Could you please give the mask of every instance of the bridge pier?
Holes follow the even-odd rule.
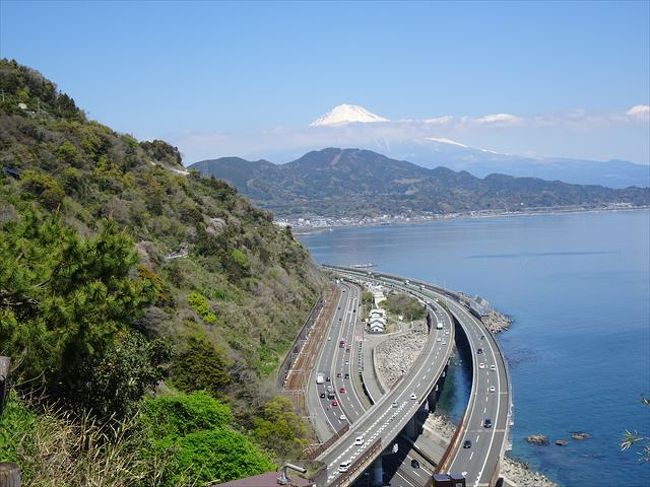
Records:
[[[381,487],[383,484],[383,455],[379,455],[375,460],[372,465],[372,487]]]
[[[417,439],[418,433],[418,427],[416,415],[413,415],[407,423],[404,429],[406,436],[410,439],[414,441]]]

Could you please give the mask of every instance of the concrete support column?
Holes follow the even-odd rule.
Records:
[[[383,462],[382,460],[383,456],[379,455],[372,465],[372,487],[381,487],[383,484]]]
[[[407,437],[412,440],[414,441],[417,437],[417,428],[416,419],[414,415],[408,422],[406,425],[404,430]]]

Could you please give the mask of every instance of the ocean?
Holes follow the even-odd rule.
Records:
[[[621,453],[619,445],[625,429],[636,430],[650,438],[650,408],[640,403],[642,393],[650,398],[650,211],[645,210],[504,217],[455,219],[420,224],[341,228],[298,236],[317,262],[340,265],[375,263],[377,270],[430,281],[460,291],[485,298],[497,309],[515,319],[510,331],[498,335],[511,370],[514,400],[513,457],[519,458],[565,487],[624,485],[650,486],[650,463],[639,463],[639,448]],[[454,373],[454,391],[448,413],[457,418],[466,404],[467,374]],[[528,445],[526,436],[538,433],[549,436],[550,446]],[[585,431],[593,436],[581,442],[570,438],[573,431]],[[552,444],[557,439],[568,439],[569,445],[562,447]]]

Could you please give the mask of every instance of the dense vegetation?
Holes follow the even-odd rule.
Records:
[[[45,486],[48,466],[38,463],[40,445],[29,445],[31,427],[49,444],[58,433],[71,441],[70,456],[62,451],[62,469],[82,472],[86,445],[74,443],[75,433],[84,429],[83,418],[94,418],[106,453],[117,447],[125,464],[133,464],[142,485],[182,485],[199,480],[225,480],[270,469],[273,461],[297,455],[306,438],[306,428],[272,386],[272,375],[321,290],[322,280],[304,248],[293,239],[290,230],[274,226],[271,213],[255,208],[226,183],[184,171],[178,150],[161,141],[141,142],[87,119],[71,98],[37,72],[4,59],[0,63],[0,255],[0,355],[12,356],[14,382],[19,395],[13,398],[13,413],[1,417],[0,430],[18,431],[21,447],[13,452],[27,468],[26,481]],[[186,408],[183,421],[196,421],[212,411],[217,419],[196,429],[174,430],[156,411]],[[155,453],[166,450],[164,474],[152,479],[147,472],[162,460]],[[17,437],[0,441],[0,458],[9,457]],[[125,430],[119,438],[104,434],[102,428]],[[24,402],[23,395],[37,390],[39,399]],[[271,421],[282,441],[270,441]],[[88,485],[72,475],[66,485]],[[167,391],[166,396],[142,400],[156,391]],[[218,453],[234,446],[235,458]],[[77,454],[79,465],[68,466]],[[155,423],[166,431],[147,427]]]
[[[598,207],[615,203],[647,206],[650,202],[650,190],[646,188],[611,189],[600,186],[583,186],[554,181],[493,174],[481,179],[464,171],[458,172],[442,167],[427,169],[405,161],[397,161],[368,150],[331,148],[307,153],[297,160],[281,165],[275,165],[266,161],[247,161],[233,157],[199,162],[189,166],[206,174],[225,179],[262,206],[284,217],[318,216],[333,217],[371,217],[386,214],[446,214],[482,210],[505,211],[563,206]]]
[[[381,307],[385,309],[394,316],[402,315],[405,321],[411,321],[421,319],[426,316],[426,312],[424,306],[415,298],[402,293],[394,293],[387,296],[385,301],[381,302]]]

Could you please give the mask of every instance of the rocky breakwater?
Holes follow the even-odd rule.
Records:
[[[378,345],[375,349],[375,353],[378,375],[386,387],[391,388],[403,375],[408,373],[408,371],[415,361],[425,345],[427,338],[426,326],[423,324],[416,324],[414,328],[405,334],[389,338]]]
[[[498,333],[504,331],[508,329],[512,323],[512,318],[493,309],[485,315],[481,317],[482,322],[491,333]]]

